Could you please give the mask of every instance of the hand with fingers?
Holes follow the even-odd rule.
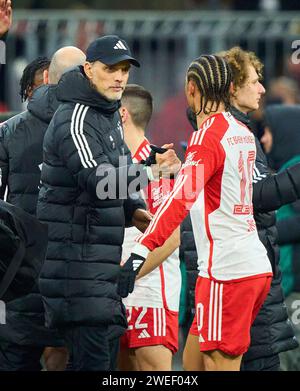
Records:
[[[12,9],[11,0],[0,0],[0,38],[8,31],[12,24]]]
[[[123,298],[127,297],[129,293],[132,293],[137,275],[140,270],[145,262],[145,258],[143,256],[133,253],[132,252],[130,256],[125,263],[121,268],[118,281],[117,290],[118,294]]]
[[[142,232],[145,232],[152,218],[151,214],[147,211],[142,209],[136,209],[134,213],[133,214],[132,220],[132,224]]]
[[[158,166],[160,173],[161,176],[166,178],[170,178],[175,175],[177,174],[181,167],[181,162],[173,148],[173,144],[172,143],[170,144],[166,144],[161,147],[167,150],[163,153],[156,153],[156,162]]]

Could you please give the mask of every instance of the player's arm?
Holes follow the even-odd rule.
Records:
[[[131,255],[122,268],[120,275],[118,287],[118,291],[121,296],[125,297],[133,290],[135,278],[143,265],[150,251],[152,251],[156,248],[162,246],[183,220],[197,199],[200,193],[209,179],[214,175],[223,163],[225,154],[223,148],[212,131],[212,137],[206,137],[201,145],[197,144],[193,144],[187,149],[186,160],[181,169],[175,182],[174,187],[168,198],[161,204],[144,234],[137,239],[137,244],[133,249]]]
[[[290,167],[277,174],[272,174],[269,169],[266,160],[266,158],[257,139],[256,140],[257,154],[255,163],[253,181],[253,206],[256,212],[267,212],[275,210],[286,204],[296,201],[300,198],[300,163]]]
[[[213,130],[208,137],[204,138],[201,144],[193,144],[188,147],[186,154],[186,159],[176,179],[173,189],[157,211],[145,233],[138,238],[137,243],[133,251],[141,251],[141,255],[148,255],[148,252],[163,245],[176,228],[180,225],[197,199],[200,193],[208,181],[217,171],[222,165],[224,161],[225,152]]]
[[[300,218],[299,214],[288,218],[285,218],[276,222],[277,234],[277,243],[280,245],[294,244],[299,243],[300,239]]]
[[[173,233],[165,242],[162,246],[157,248],[153,251],[148,254],[146,260],[137,276],[137,280],[143,277],[151,272],[159,266],[179,247],[180,243],[180,228],[178,227]]]

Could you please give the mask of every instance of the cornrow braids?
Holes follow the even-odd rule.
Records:
[[[218,110],[220,103],[224,103],[226,111],[230,106],[230,101],[229,88],[232,80],[232,76],[230,68],[226,61],[222,57],[215,55],[202,55],[191,63],[187,72],[187,81],[193,80],[196,84],[200,92],[201,99],[200,104],[200,108],[196,115],[199,115],[202,110],[204,114],[209,114]],[[213,105],[217,105],[214,111],[213,109]],[[210,107],[207,107],[209,102],[211,102]]]
[[[34,85],[34,79],[35,77],[37,72],[42,72],[47,69],[48,69],[50,64],[50,60],[46,57],[38,57],[26,66],[23,72],[22,76],[20,80],[20,89],[19,93],[21,97],[22,102],[26,101],[29,93],[32,89]]]

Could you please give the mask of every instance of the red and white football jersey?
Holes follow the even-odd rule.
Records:
[[[179,307],[180,292],[181,286],[181,275],[179,265],[179,249],[169,256],[167,260],[156,269],[144,277],[138,280],[135,284],[134,291],[123,301],[126,306],[148,307],[159,308],[167,308],[173,311],[178,311]],[[150,213],[154,214],[163,201],[168,197],[174,186],[174,180],[162,179],[158,181],[154,181],[149,184],[147,188],[142,191]],[[135,239],[141,232],[134,227],[126,228],[123,246],[122,260],[127,260],[135,244]],[[132,158],[133,162],[138,162],[146,159],[149,155],[151,150],[149,141],[145,138]]]
[[[263,275],[272,275],[272,270],[265,248],[258,238],[256,226],[253,216],[252,195],[252,176],[256,155],[256,150],[254,137],[247,127],[240,123],[229,113],[222,112],[211,116],[202,124],[201,128],[190,137],[186,153],[185,161],[178,175],[173,189],[168,198],[162,203],[144,234],[139,236],[133,252],[146,257],[149,251],[161,246],[164,242],[190,211],[198,256],[198,267],[200,276],[220,281],[229,281],[255,277]]]

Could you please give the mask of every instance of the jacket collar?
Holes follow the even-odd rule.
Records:
[[[248,115],[242,112],[233,106],[231,106],[230,109],[230,111],[235,118],[239,121],[241,122],[249,128],[251,129],[251,121]]]
[[[84,74],[83,67],[79,66],[63,74],[58,84],[57,91],[57,96],[59,101],[66,102],[71,102],[78,103],[92,107],[97,110],[109,115],[115,113],[119,109],[120,105],[120,100],[110,101],[100,94],[96,89],[92,87],[89,81]]]

